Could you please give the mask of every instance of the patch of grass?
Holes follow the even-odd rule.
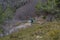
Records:
[[[0,33],[4,32],[3,31],[2,27],[1,29],[0,27]]]
[[[13,34],[0,38],[0,40],[60,40],[60,22],[54,22],[56,21],[52,22],[48,22],[42,25],[38,24],[33,24],[32,27],[27,28],[23,29],[23,28],[18,31],[20,32],[14,33]]]

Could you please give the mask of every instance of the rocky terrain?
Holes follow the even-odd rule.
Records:
[[[45,0],[0,0],[0,40],[60,40],[60,7],[59,4],[60,6],[60,1],[58,0],[47,0],[49,1]]]
[[[6,20],[4,20],[5,22],[3,23],[3,25],[1,25],[1,23],[0,23],[0,27],[3,30],[3,34],[0,33],[0,36],[6,33],[6,32],[8,32],[8,30],[10,30],[10,26],[13,22],[9,19],[9,15],[11,16],[12,15],[15,13],[16,9],[20,8],[21,6],[24,6],[26,4],[29,3],[29,0],[0,0],[0,5],[1,7],[0,8],[2,9],[0,11],[2,11],[2,13],[0,13],[0,14],[3,14],[4,13],[4,15],[6,14]],[[12,12],[11,14],[10,12]],[[0,19],[2,19],[2,17]],[[8,14],[10,14],[8,15]],[[15,11],[14,10],[15,10]],[[2,15],[1,15],[2,16]],[[13,17],[12,18],[13,18]],[[6,30],[7,29],[7,30]]]
[[[7,21],[5,23],[2,27],[3,28],[3,31],[4,31],[3,34],[0,34],[0,36],[7,35],[13,32],[10,32],[11,29],[13,29],[12,31],[15,31],[16,28],[14,29],[15,26],[12,25],[15,25],[15,23],[18,23],[21,22],[22,17],[23,19],[26,19],[27,18],[27,16],[30,16],[28,17],[29,18],[29,17],[33,17],[35,14],[34,13],[35,12],[35,6],[36,6],[36,4],[37,4],[38,0],[30,0],[28,1],[28,0],[18,0],[16,1],[16,0],[3,0],[3,1],[0,1],[0,2],[2,2],[3,5],[2,6],[3,6],[3,9],[6,9],[7,6],[6,5],[9,5],[13,8],[15,7],[17,9],[16,12],[14,12],[15,15],[14,16],[12,21],[11,20],[7,19]],[[23,5],[22,7],[19,6]],[[4,6],[6,6],[4,7]],[[18,9],[17,8],[18,8]],[[21,27],[22,27],[22,26]],[[23,26],[24,27],[24,26]],[[10,32],[10,33],[9,33]]]

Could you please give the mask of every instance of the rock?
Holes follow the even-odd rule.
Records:
[[[0,36],[1,37],[5,36],[1,33]]]
[[[41,36],[36,36],[37,40],[39,38],[44,38]]]

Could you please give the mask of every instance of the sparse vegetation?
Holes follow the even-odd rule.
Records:
[[[2,6],[0,4],[0,23],[3,23],[4,18],[3,13]]]
[[[0,33],[3,33],[3,29],[1,27],[0,29]]]
[[[60,23],[55,21],[53,22],[48,22],[42,25],[38,24],[33,24],[33,26],[29,28],[24,29],[20,29],[20,31],[16,33],[14,33],[10,35],[6,36],[2,38],[0,38],[0,40],[60,40]]]

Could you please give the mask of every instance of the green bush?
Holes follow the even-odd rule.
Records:
[[[4,17],[2,5],[0,5],[0,22],[1,24],[4,20]]]
[[[60,5],[60,1],[58,0],[47,0],[44,4],[41,2],[39,2],[36,6],[36,15],[38,16],[42,14],[41,12],[45,12],[44,13],[43,15],[47,15],[45,16],[50,15],[56,16],[54,15],[59,16],[55,14],[59,14],[60,16],[60,8],[58,6]]]
[[[12,19],[14,11],[8,4],[7,7],[5,11],[4,12],[6,18],[8,19]]]
[[[0,6],[0,23],[1,25],[4,21],[12,19],[15,11],[15,9],[11,8],[10,5],[7,5],[7,7],[4,12],[1,4]]]

